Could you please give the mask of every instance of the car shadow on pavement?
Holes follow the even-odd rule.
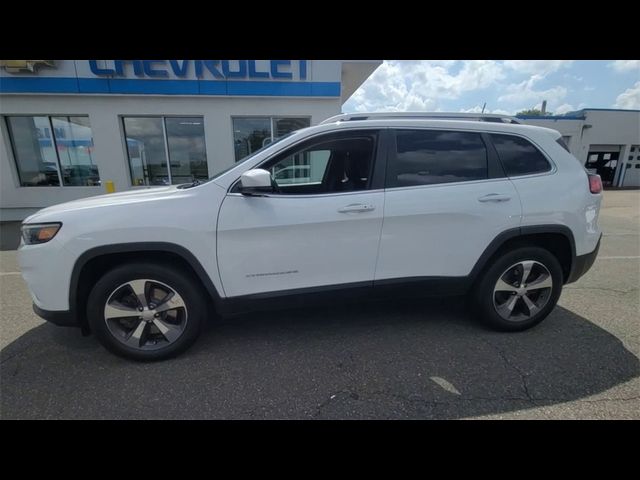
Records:
[[[610,389],[640,375],[640,361],[618,338],[575,313],[559,307],[538,327],[522,333],[501,333],[487,330],[464,311],[461,299],[355,304],[333,307],[254,313],[211,322],[195,346],[177,359],[154,363],[135,363],[108,354],[93,337],[83,337],[74,329],[59,328],[46,324],[36,327],[1,351],[1,418],[101,418],[386,419],[424,419],[461,418],[502,413],[579,400]]]

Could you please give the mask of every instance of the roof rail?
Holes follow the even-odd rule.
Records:
[[[478,121],[502,123],[521,124],[515,117],[506,115],[496,114],[467,113],[445,112],[377,112],[375,113],[358,113],[342,114],[331,117],[321,122],[319,125],[337,122],[348,121],[368,120],[390,118],[404,119],[419,118],[431,118],[449,120],[455,120]]]

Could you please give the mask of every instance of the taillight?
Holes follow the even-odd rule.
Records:
[[[601,177],[598,175],[589,173],[588,175],[590,192],[593,194],[598,194],[602,192],[602,184]]]

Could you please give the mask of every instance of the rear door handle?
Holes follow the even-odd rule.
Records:
[[[350,204],[338,209],[338,213],[359,213],[364,212],[371,211],[375,210],[375,206],[370,204],[364,205],[366,204]]]
[[[493,193],[492,193],[478,198],[479,203],[480,202],[503,202],[511,200],[511,196],[501,194]]]

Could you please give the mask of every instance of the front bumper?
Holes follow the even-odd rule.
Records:
[[[33,309],[36,314],[42,318],[56,325],[61,326],[78,327],[80,326],[77,321],[73,312],[69,311],[55,311],[45,310],[39,307],[34,303],[33,305]]]
[[[584,255],[576,256],[574,259],[569,277],[565,283],[571,283],[576,281],[586,273],[587,273],[594,263],[598,253],[601,241],[602,233],[594,250],[590,253]]]

